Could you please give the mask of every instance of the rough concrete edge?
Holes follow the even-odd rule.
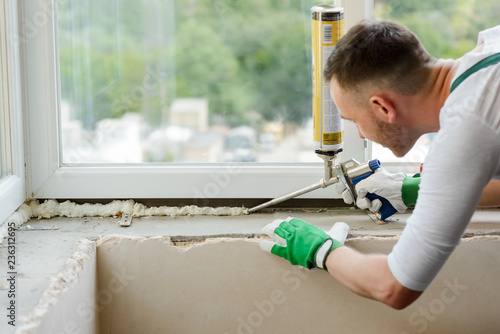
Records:
[[[77,249],[74,253],[72,257],[68,259],[63,268],[57,275],[50,278],[51,282],[48,288],[43,293],[37,305],[28,315],[20,319],[22,324],[17,329],[15,333],[18,334],[30,334],[35,333],[44,315],[49,311],[51,307],[57,303],[61,294],[69,289],[78,278],[83,269],[85,261],[88,259],[91,254],[96,252],[96,242],[87,239],[83,239],[78,242],[79,244]]]
[[[261,240],[271,240],[271,238],[264,234],[248,233],[240,233],[236,234],[203,235],[195,236],[148,236],[150,237],[142,236],[112,234],[101,237],[96,241],[98,247],[108,245],[117,245],[124,239],[133,240],[137,242],[143,242],[153,239],[157,239],[174,247],[179,250],[184,251],[194,247],[223,242],[233,242],[237,241],[254,242],[258,242]],[[401,235],[379,235],[375,236],[371,235],[354,236],[349,234],[345,243],[360,241],[397,241]],[[500,235],[489,234],[485,235],[472,235],[462,236],[462,242],[486,240],[500,240]]]
[[[484,240],[493,241],[500,241],[500,235],[494,234],[490,234],[492,235],[474,235],[465,237],[462,237],[461,242],[469,242],[486,241]]]
[[[168,245],[180,252],[184,252],[197,247],[225,242],[235,242],[239,241],[259,243],[263,236],[254,234],[244,235],[205,236],[207,237],[196,236],[191,237],[184,237],[180,240],[173,241],[171,236],[154,236],[150,237],[127,235],[111,234],[100,238],[96,242],[96,247],[107,246],[113,247],[119,244],[123,240],[130,240],[139,243],[147,241],[155,240]]]
[[[148,239],[148,237],[140,236],[128,235],[114,234],[110,234],[102,237],[96,240],[96,247],[98,248],[102,246],[111,246],[118,245],[122,240],[126,238],[137,242],[141,242],[147,239]],[[169,237],[165,237],[163,238],[170,239]]]
[[[347,244],[347,242],[358,241],[382,241],[393,240],[397,240],[401,237],[398,235],[380,235],[376,236],[370,235],[354,236],[354,237],[349,234],[346,240],[345,240]]]

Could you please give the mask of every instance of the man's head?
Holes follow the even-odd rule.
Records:
[[[425,88],[431,72],[429,65],[434,59],[428,53],[422,45],[416,35],[403,26],[393,22],[381,21],[365,21],[350,29],[345,36],[340,39],[329,58],[324,71],[324,78],[332,83],[332,95],[344,118],[353,120],[357,124],[360,135],[377,142],[391,149],[398,157],[406,154],[413,145],[420,135],[413,131],[404,124],[399,123],[402,105],[398,98],[417,94]]]

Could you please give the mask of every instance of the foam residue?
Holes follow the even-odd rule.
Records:
[[[16,227],[21,225],[31,219],[33,215],[31,207],[26,204],[22,204],[3,224],[0,224],[0,246],[5,238],[8,234],[9,223],[13,223]]]
[[[43,316],[48,312],[51,307],[57,303],[61,294],[69,289],[77,280],[79,275],[82,271],[84,266],[84,262],[96,252],[96,243],[90,240],[82,239],[79,243],[77,250],[70,259],[69,258],[60,273],[54,277],[51,278],[51,282],[48,288],[43,293],[37,306],[32,310],[28,316],[21,318],[22,325],[16,330],[16,334],[22,333],[24,334],[35,333],[40,323]]]
[[[45,218],[49,218],[57,216],[73,218],[90,217],[102,217],[115,216],[123,214],[131,214],[135,217],[154,216],[175,216],[198,215],[225,216],[234,216],[246,214],[247,209],[240,207],[200,207],[193,205],[181,207],[159,206],[161,207],[148,207],[140,203],[135,202],[132,200],[115,200],[107,204],[77,204],[68,200],[61,203],[55,200],[47,200],[40,204],[38,200],[31,200],[29,203],[33,216],[39,219]]]
[[[199,207],[194,205],[179,207],[164,206],[154,207],[148,207],[143,204],[130,200],[115,200],[107,204],[79,204],[69,201],[59,202],[55,200],[46,200],[41,203],[37,200],[28,200],[2,224],[0,226],[0,245],[8,231],[7,223],[14,222],[15,226],[19,226],[26,222],[31,218],[46,219],[59,216],[71,218],[94,217],[106,217],[119,216],[123,214],[131,214],[135,217],[156,216],[191,216],[198,215],[221,216],[236,216],[248,213],[248,209],[241,207]]]

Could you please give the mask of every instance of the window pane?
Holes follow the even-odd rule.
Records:
[[[0,180],[7,176],[12,174],[12,170],[10,146],[10,136],[8,98],[7,72],[6,55],[6,41],[3,26],[0,32],[0,108]],[[2,19],[2,24],[5,22]]]
[[[119,0],[106,1],[92,0],[58,2],[58,34],[60,90],[60,113],[62,160],[64,164],[88,163],[183,162],[319,162],[312,149],[311,93],[310,8],[319,1],[221,0],[159,0],[155,1]]]
[[[7,176],[12,174],[11,166],[10,149],[10,144],[8,126],[7,111],[5,108],[1,108],[0,111],[0,180]]]
[[[379,19],[386,19],[398,22],[406,26],[418,36],[429,53],[433,56],[439,58],[450,58],[457,59],[467,52],[472,50],[476,45],[478,33],[485,29],[493,27],[499,24],[500,10],[500,2],[496,0],[471,0],[467,1],[455,0],[439,0],[425,1],[407,0],[403,1],[397,0],[374,0],[374,18]],[[390,151],[374,143],[373,148],[373,156],[385,161],[401,161],[422,162],[425,158],[432,139],[432,135],[424,135],[415,146],[405,157],[398,159]]]

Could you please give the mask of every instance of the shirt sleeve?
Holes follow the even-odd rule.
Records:
[[[472,115],[455,112],[445,119],[439,132],[434,138],[431,148],[425,162],[416,206],[399,240],[388,257],[389,268],[395,277],[403,286],[416,291],[423,291],[434,279],[458,244],[477,206],[484,187],[500,168],[500,137],[495,129]]]

